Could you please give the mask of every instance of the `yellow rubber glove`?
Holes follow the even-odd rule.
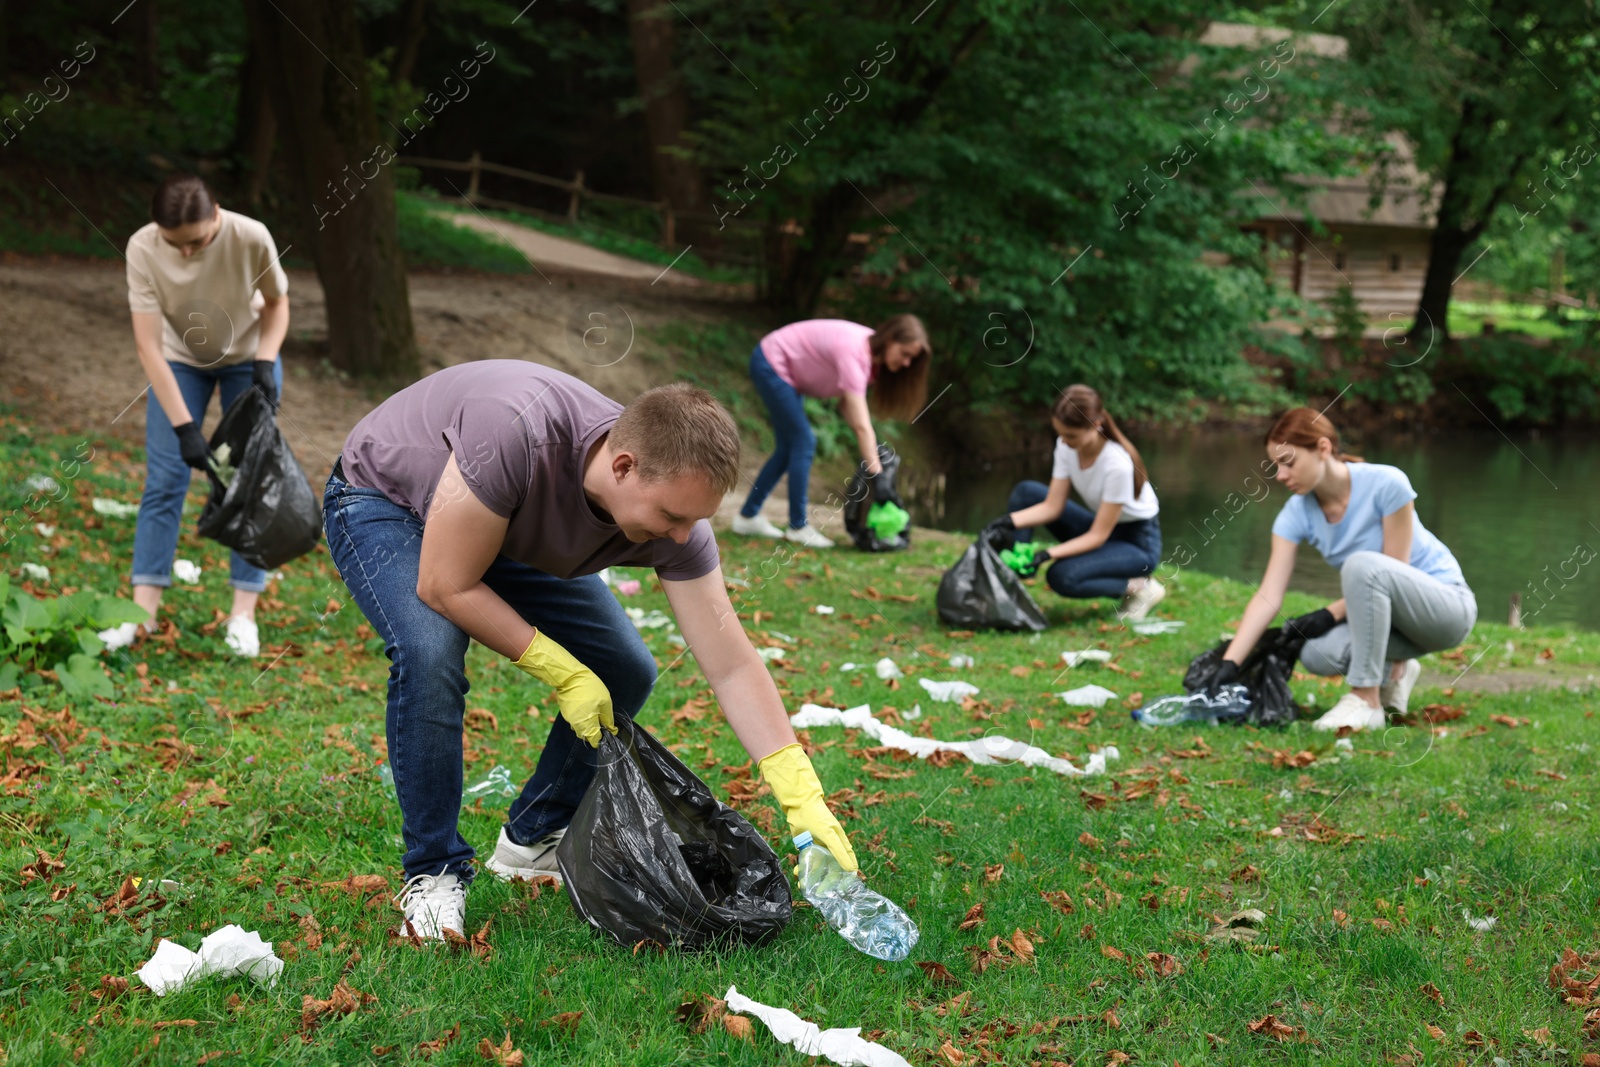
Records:
[[[826,848],[846,871],[857,871],[858,863],[844,830],[827,805],[820,782],[803,748],[796,743],[779,749],[760,761],[759,766],[762,775],[785,812],[793,837],[804,831],[810,831],[815,843]]]
[[[610,694],[603,682],[588,668],[573,657],[567,650],[540,631],[536,631],[534,638],[514,665],[556,689],[560,714],[578,736],[593,747],[599,747],[602,727],[614,735],[617,731]]]

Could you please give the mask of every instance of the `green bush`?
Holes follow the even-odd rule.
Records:
[[[1600,368],[1592,351],[1573,343],[1536,347],[1516,338],[1492,335],[1463,341],[1440,364],[1436,372],[1440,379],[1452,381],[1468,395],[1484,396],[1493,404],[1496,417],[1506,423],[1540,425],[1600,418]]]
[[[3,627],[0,631],[0,692],[17,688],[25,673],[53,670],[62,689],[72,699],[115,696],[111,681],[96,657],[105,649],[96,631],[120,625],[146,621],[149,613],[129,600],[87,592],[50,599],[38,599],[22,589],[11,590],[9,576],[0,572],[0,602],[3,606]]]

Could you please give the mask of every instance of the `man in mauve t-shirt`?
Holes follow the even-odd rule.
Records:
[[[684,637],[742,745],[757,760],[795,835],[807,829],[849,869],[857,868],[853,852],[791,727],[769,671],[748,640],[729,601],[708,519],[737,479],[739,441],[731,417],[708,393],[681,383],[655,388],[624,407],[571,376],[528,362],[503,360],[469,363],[437,372],[394,395],[360,421],[348,437],[324,497],[325,527],[332,556],[356,603],[384,640],[390,664],[386,722],[389,759],[402,812],[405,846],[402,934],[440,940],[444,929],[466,932],[465,898],[475,850],[459,834],[466,649],[473,638],[556,690],[559,712],[533,775],[511,806],[488,869],[503,878],[560,877],[554,850],[594,775],[601,732],[638,713],[657,678],[654,659],[597,571],[613,565],[655,567]]]

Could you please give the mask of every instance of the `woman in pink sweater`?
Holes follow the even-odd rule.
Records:
[[[875,479],[882,471],[866,395],[871,386],[873,408],[881,418],[904,419],[917,415],[925,404],[931,351],[922,322],[914,315],[898,313],[875,330],[846,320],[816,319],[791,324],[766,335],[751,354],[750,371],[755,386],[772,416],[776,449],[762,469],[732,527],[734,533],[785,539],[813,548],[832,547],[833,542],[809,524],[807,502],[809,474],[815,450],[815,437],[805,414],[802,397],[839,398],[843,418],[857,436],[863,467]],[[783,475],[788,477],[789,527],[782,530],[760,514],[761,505]]]

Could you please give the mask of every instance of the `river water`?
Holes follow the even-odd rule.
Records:
[[[1417,511],[1425,525],[1452,550],[1476,594],[1481,619],[1505,621],[1511,594],[1521,593],[1525,623],[1600,628],[1600,441],[1487,434],[1364,442],[1361,452],[1370,461],[1393,464],[1406,472],[1417,492]],[[1258,583],[1269,554],[1271,523],[1290,494],[1263,472],[1264,451],[1257,436],[1209,431],[1136,437],[1161,504],[1164,556],[1197,570]],[[1049,481],[1050,457],[1041,454],[1037,460],[971,464],[947,471],[940,515],[925,494],[912,505],[916,521],[945,529],[975,530],[1003,511],[1010,487],[1021,478]],[[1338,576],[1312,548],[1301,548],[1292,587],[1334,600],[1339,595]]]

